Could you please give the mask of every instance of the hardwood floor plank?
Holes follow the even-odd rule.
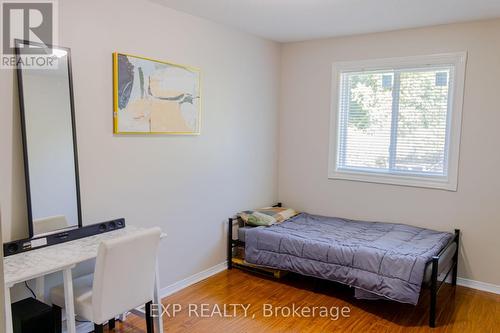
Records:
[[[418,305],[414,306],[387,301],[370,301],[356,300],[351,289],[335,283],[290,274],[278,280],[234,269],[222,272],[163,299],[164,304],[180,304],[183,310],[174,317],[164,317],[165,332],[232,332],[311,332],[378,332],[396,333],[401,332],[437,332],[442,333],[461,332],[497,332],[500,328],[500,295],[488,293],[459,286],[455,288],[449,285],[443,286],[438,298],[437,328],[432,329],[427,326],[428,318],[428,294],[424,293]],[[265,317],[263,308],[268,303],[275,311],[281,307],[315,307],[336,308],[349,307],[351,315],[347,318],[322,317],[317,315],[313,317],[283,316],[287,314],[279,311],[280,315]],[[201,316],[201,307],[203,303],[212,309],[216,304],[221,308],[226,304],[250,304],[246,318],[242,308],[238,309],[234,318],[216,316],[209,318]],[[145,332],[145,321],[141,318],[131,315],[125,323],[117,322],[114,333],[130,333]],[[190,303],[193,311],[189,311]],[[197,307],[198,312],[193,310]]]

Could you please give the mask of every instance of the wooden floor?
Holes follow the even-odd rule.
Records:
[[[454,288],[446,284],[439,293],[437,327],[431,330],[427,325],[428,319],[428,293],[424,294],[417,307],[386,301],[363,301],[354,299],[352,290],[333,283],[289,274],[280,281],[234,269],[230,271],[225,271],[198,283],[164,299],[164,304],[180,304],[182,310],[174,317],[164,318],[165,332],[330,332],[474,332],[500,332],[500,295],[483,292],[459,286]],[[297,305],[296,306],[350,308],[350,317],[334,319],[322,317],[306,318],[263,317],[263,307],[265,303],[278,307]],[[202,318],[201,304],[208,304],[209,311],[213,310],[214,305],[222,306],[236,303],[251,304],[246,318],[242,309],[238,309],[236,318],[225,318],[217,316],[210,318]],[[117,323],[115,331],[124,333],[145,332],[144,319],[130,315],[124,323]],[[228,307],[225,315],[233,314],[232,307]],[[191,315],[189,317],[189,304],[193,304]]]

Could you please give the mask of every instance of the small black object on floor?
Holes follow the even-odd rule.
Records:
[[[12,304],[13,333],[31,333],[35,332],[40,333],[61,333],[61,312],[54,309],[50,306],[33,298],[27,298]]]

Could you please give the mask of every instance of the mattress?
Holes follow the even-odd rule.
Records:
[[[430,277],[428,262],[444,248],[453,238],[452,234],[401,224],[359,221],[313,215],[303,213],[283,223],[267,227],[247,228],[239,233],[245,241],[245,260],[250,263],[290,271],[340,282],[383,297],[405,303],[417,304],[422,282]],[[452,256],[453,251],[449,248],[447,256]]]
[[[456,243],[452,243],[440,257],[439,262],[439,273],[447,272],[451,266],[453,261],[452,261],[456,248]],[[245,242],[246,236],[246,232],[256,227],[249,226],[238,227],[238,240]],[[431,279],[432,272],[432,268],[431,261],[427,263],[424,273],[423,283],[429,283]]]
[[[247,231],[252,229],[255,227],[243,226],[238,228],[238,240],[245,242],[246,234]]]

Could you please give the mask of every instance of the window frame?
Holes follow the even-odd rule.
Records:
[[[332,80],[330,120],[328,178],[375,183],[430,188],[456,191],[458,184],[459,149],[461,136],[461,128],[467,52],[450,53],[404,57],[351,61],[333,62],[332,67]],[[365,169],[338,169],[337,164],[339,153],[339,143],[341,142],[340,121],[342,109],[341,104],[341,74],[348,72],[357,72],[381,70],[400,70],[413,68],[434,67],[452,64],[454,68],[454,81],[449,83],[451,89],[448,107],[449,126],[446,133],[448,150],[448,154],[445,158],[447,171],[447,176],[418,175],[414,173],[398,172],[379,170],[375,172],[371,172]]]

